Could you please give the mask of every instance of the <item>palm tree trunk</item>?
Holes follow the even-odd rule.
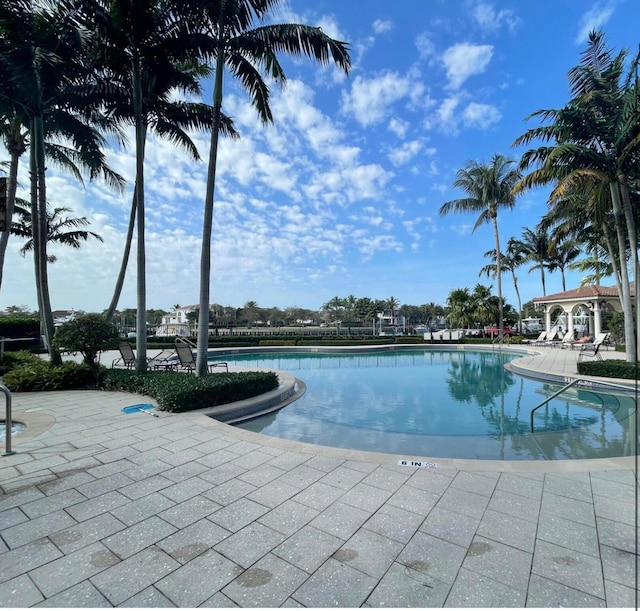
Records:
[[[517,278],[514,271],[512,269],[512,273],[514,288],[517,297],[518,303],[519,324],[520,334],[522,335],[523,328],[522,317],[522,305],[521,298],[519,290]]]
[[[626,239],[622,219],[623,213],[620,201],[620,194],[617,182],[610,182],[609,184],[617,236],[620,265],[621,281],[621,300],[624,316],[625,342],[625,355],[627,361],[632,362],[636,360],[636,352],[635,329],[633,308],[633,304],[630,293],[630,285],[626,261]]]
[[[8,180],[6,205],[7,209],[6,216],[8,223],[5,231],[1,233],[0,238],[0,290],[2,285],[4,264],[10,233],[12,220],[15,206],[15,202],[17,187],[17,178],[19,158],[21,153],[12,148],[10,155],[10,163]]]
[[[46,340],[51,362],[55,365],[61,364],[62,360],[59,352],[53,345],[53,338],[55,330],[49,292],[48,280],[47,237],[46,188],[44,144],[44,130],[43,119],[41,115],[37,115],[33,120],[32,139],[32,147],[34,151],[35,171],[35,208],[32,200],[32,217],[35,255],[37,262],[37,284],[39,296],[40,318]]]
[[[211,248],[217,157],[223,94],[224,53],[224,30],[223,26],[224,0],[220,4],[220,15],[213,100],[212,122],[206,192],[205,198],[201,252],[199,309],[196,366],[195,374],[199,377],[205,377],[208,371],[208,341],[211,269]]]
[[[504,333],[503,310],[502,290],[501,267],[501,256],[499,234],[497,220],[497,215],[493,215],[493,222],[496,250],[496,274],[498,297],[499,302],[498,305],[499,310],[498,323],[498,337],[501,344],[502,342]]]
[[[637,304],[638,292],[637,287],[640,270],[640,266],[637,247],[638,243],[637,230],[633,207],[631,203],[628,185],[626,177],[622,174],[618,177],[624,213],[628,232],[635,286],[634,287],[634,301],[636,301],[635,316],[636,314],[636,334],[640,329],[640,308]],[[636,338],[636,360],[640,360],[640,343]]]
[[[133,197],[127,235],[124,249],[123,256],[112,299],[106,314],[107,321],[111,321],[115,314],[121,294],[126,274],[131,248],[135,224],[137,209],[137,189],[134,187]]]
[[[146,124],[143,119],[142,106],[141,80],[139,58],[134,57],[133,64],[133,100],[135,121],[136,143],[136,177],[134,190],[136,195],[137,221],[137,308],[136,331],[136,372],[141,373],[146,371],[147,365],[146,286],[145,220],[144,181],[144,161],[146,133]]]

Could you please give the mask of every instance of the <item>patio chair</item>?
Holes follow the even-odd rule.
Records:
[[[584,357],[592,357],[598,360],[603,360],[599,352],[600,347],[604,342],[607,339],[608,333],[601,333],[596,336],[595,340],[591,343],[586,343],[581,346],[581,350],[578,356],[578,362]]]
[[[170,370],[178,368],[179,361],[175,350],[164,349],[157,356],[148,359],[147,364],[148,369],[156,370],[163,369],[168,369]]]
[[[128,369],[135,367],[136,361],[136,356],[131,345],[126,342],[121,342],[118,348],[121,356],[112,362],[112,368],[116,367],[123,366]]]
[[[195,371],[196,365],[196,361],[191,347],[189,344],[182,340],[177,339],[175,343],[175,348],[180,364],[180,369],[185,369],[189,372]],[[209,362],[207,367],[209,372],[218,367],[223,367],[228,373],[228,364],[225,362],[215,362],[213,363]]]
[[[535,345],[540,342],[544,342],[546,339],[547,333],[546,331],[542,331],[538,337],[539,338],[537,338],[533,340],[522,340],[521,344],[522,343]]]
[[[573,336],[573,331],[567,331],[561,339],[557,337],[547,342],[548,345],[555,347],[559,346],[563,349],[567,343],[572,340]]]

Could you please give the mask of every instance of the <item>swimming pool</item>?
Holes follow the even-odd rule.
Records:
[[[265,367],[289,371],[308,386],[304,396],[277,412],[236,425],[263,434],[328,446],[390,453],[408,456],[516,460],[553,460],[635,455],[634,437],[636,408],[633,395],[596,393],[582,388],[571,388],[536,411],[534,415],[534,434],[530,430],[530,410],[562,387],[524,378],[505,369],[504,365],[520,355],[501,351],[441,350],[415,350],[334,354],[318,353],[281,353],[224,355],[225,361],[245,367]]]

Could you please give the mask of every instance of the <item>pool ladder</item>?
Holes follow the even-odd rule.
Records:
[[[11,449],[12,435],[11,437],[12,429],[12,398],[11,393],[7,387],[0,383],[0,391],[4,393],[6,398],[6,407],[5,424],[6,428],[5,439],[5,451],[1,456],[8,456],[16,453]]]
[[[534,412],[538,409],[580,382],[588,382],[593,383],[593,381],[587,378],[575,378],[575,379],[545,399],[531,410],[530,417],[530,430],[532,434],[534,431]],[[615,388],[629,392],[636,390],[632,387],[603,381],[598,381],[596,386],[608,386],[612,388]],[[586,388],[593,389],[590,386]]]

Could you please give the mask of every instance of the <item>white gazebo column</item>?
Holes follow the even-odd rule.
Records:
[[[571,311],[567,312],[565,309],[565,318],[567,326],[567,327],[564,332],[568,332],[570,333],[569,337],[571,340],[574,336],[574,321],[573,312]]]
[[[551,329],[551,310],[549,306],[545,306],[545,329],[548,333]]]
[[[600,311],[599,303],[596,301],[593,306],[594,326],[594,334],[596,335],[602,332],[601,309]]]

